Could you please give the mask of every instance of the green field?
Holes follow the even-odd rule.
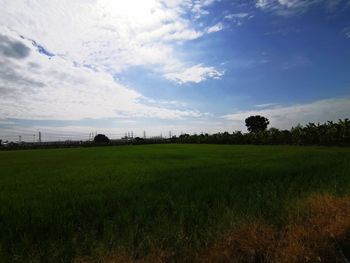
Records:
[[[112,250],[122,250],[134,258],[143,257],[155,249],[175,251],[180,256],[207,246],[226,230],[237,228],[243,223],[261,219],[275,225],[283,224],[291,207],[313,193],[331,193],[335,195],[350,195],[350,148],[274,146],[170,145],[145,145],[137,146],[36,150],[0,152],[0,258],[5,262],[69,262],[80,256],[97,256]]]

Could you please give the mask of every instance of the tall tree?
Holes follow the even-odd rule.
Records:
[[[248,117],[245,121],[245,123],[249,132],[255,133],[259,132],[264,131],[266,130],[269,124],[269,120],[266,118],[262,116],[258,115],[254,116],[252,116]]]

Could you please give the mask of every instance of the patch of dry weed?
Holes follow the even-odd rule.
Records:
[[[260,222],[245,226],[238,230],[227,234],[213,245],[200,259],[201,262],[222,263],[236,262],[239,263],[263,263],[267,262],[286,263],[323,262],[347,262],[345,258],[349,258],[350,242],[350,198],[346,197],[336,197],[329,195],[315,195],[306,200],[306,209],[302,215],[292,216],[286,226],[281,228],[277,228]]]

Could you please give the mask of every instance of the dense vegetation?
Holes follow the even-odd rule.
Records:
[[[36,150],[0,152],[0,258],[5,262],[68,262],[82,255],[94,257],[113,250],[123,251],[135,259],[147,255],[156,249],[174,251],[178,258],[207,246],[222,233],[229,229],[237,229],[244,223],[260,219],[277,226],[285,222],[292,207],[313,193],[330,193],[336,195],[350,195],[350,148],[280,146],[185,145],[162,145]]]
[[[279,145],[283,144],[296,145],[314,145],[337,146],[350,146],[350,119],[344,119],[337,122],[329,122],[321,124],[310,123],[305,126],[299,125],[289,130],[280,130],[275,128],[265,129],[267,125],[259,128],[253,128],[251,133],[243,133],[239,131],[231,133],[228,132],[218,133],[212,135],[206,134],[194,135],[184,134],[178,137],[173,137],[172,142],[191,143],[202,143],[225,144],[247,144],[270,145]]]

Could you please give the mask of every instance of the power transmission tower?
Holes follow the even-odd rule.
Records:
[[[143,131],[143,138],[146,139],[146,131]]]
[[[169,138],[172,138],[172,134],[170,130],[169,133]]]
[[[42,142],[41,138],[42,140],[41,135],[41,133],[40,130],[38,135],[40,136],[38,136],[39,140],[39,144],[40,143]]]

